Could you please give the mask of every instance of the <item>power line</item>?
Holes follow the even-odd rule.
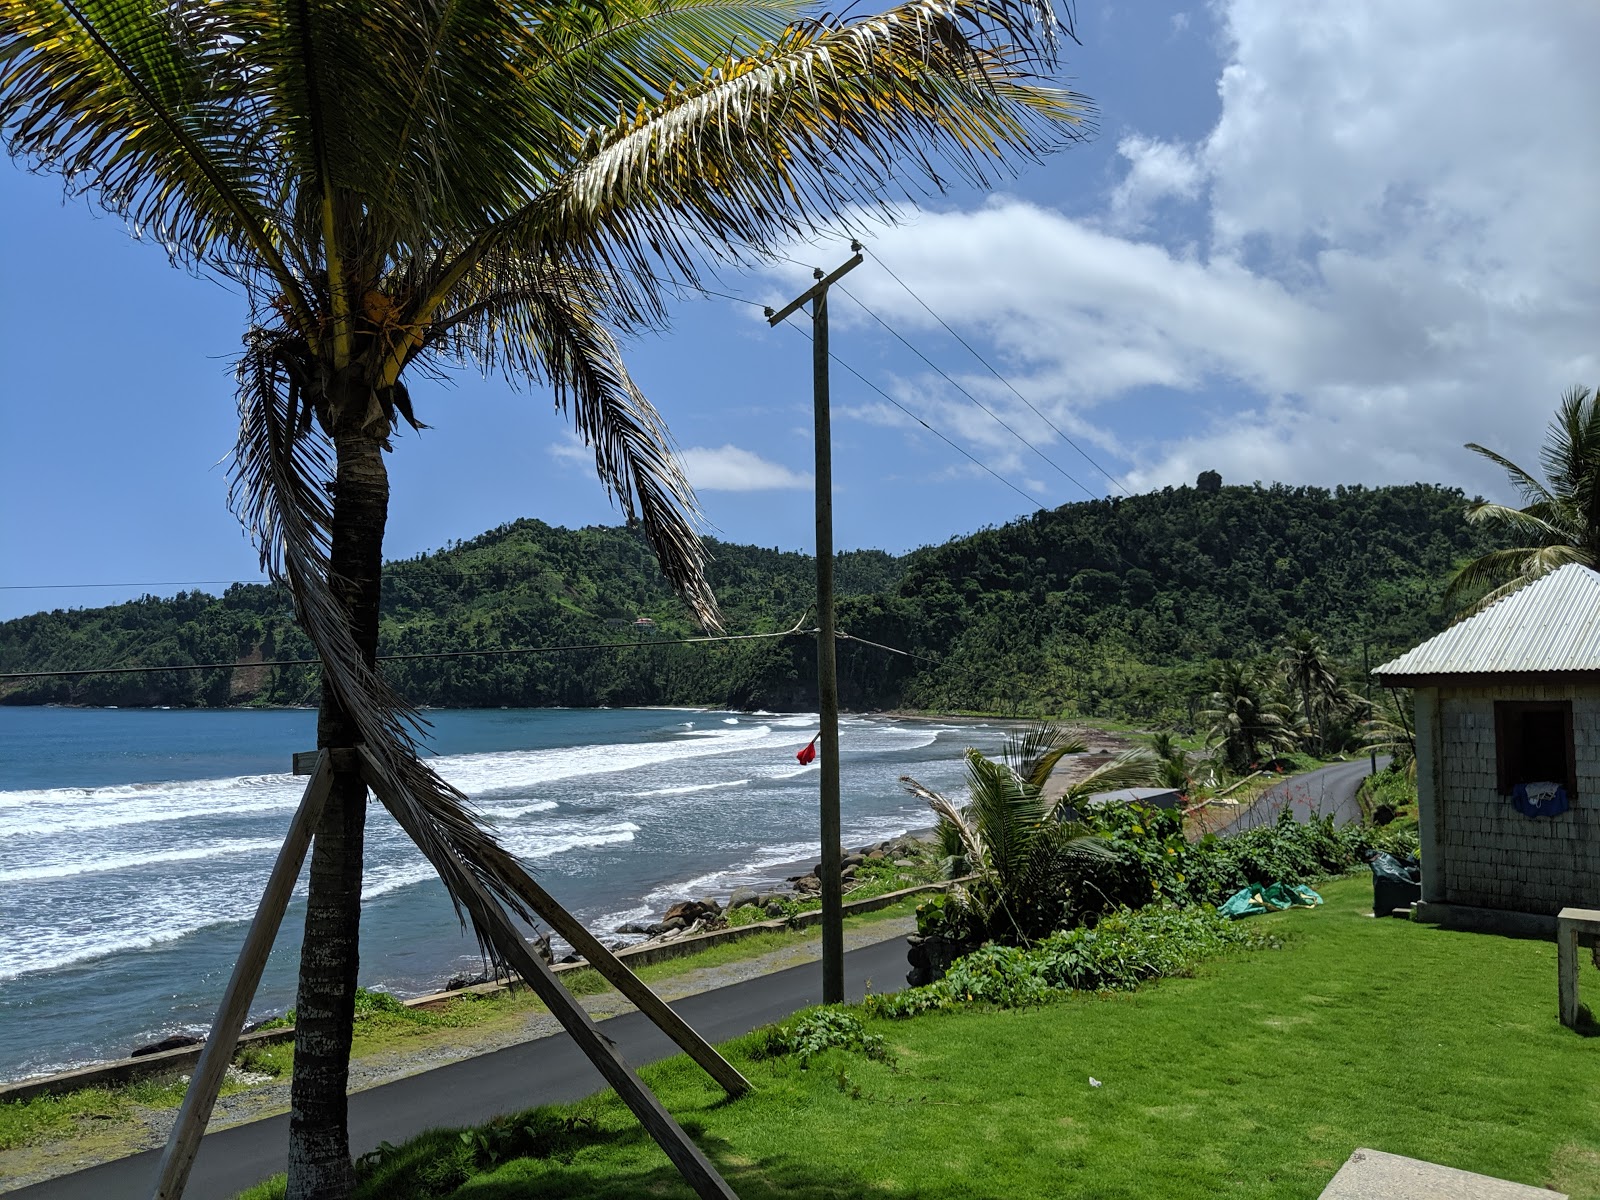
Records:
[[[756,634],[724,635],[672,639],[654,638],[629,642],[610,642],[533,647],[501,648],[377,655],[378,662],[395,662],[478,657],[500,657],[589,650],[630,650],[667,645],[683,645],[781,638],[816,632],[803,629],[798,625],[790,630]],[[52,677],[75,677],[145,673],[167,673],[202,670],[231,670],[253,668],[320,665],[320,657],[254,662],[228,662],[151,666],[127,666],[104,668],[0,673],[0,681]]]
[[[934,427],[921,417],[863,375],[850,364],[830,350],[829,357],[865,385],[918,424],[1023,498],[1030,508],[1039,508],[1038,498],[1029,495]],[[784,325],[810,341],[812,336],[802,328],[785,320]]]
[[[1092,499],[1098,498],[1096,494],[1069,473],[969,391],[955,380],[872,309],[840,285],[839,290],[948,383],[1019,441],[1031,450],[1075,486]]]
[[[201,586],[218,586],[238,584],[258,584],[262,586],[271,586],[271,580],[236,580],[209,580],[87,583],[67,584],[0,585],[0,590],[62,590],[136,587],[145,588]]]
[[[715,643],[777,639],[818,634],[817,628],[803,628],[803,618],[788,630],[742,635],[713,635],[685,638],[653,638],[629,642],[610,642],[530,647],[501,648],[377,655],[378,662],[420,661],[476,657],[501,657],[598,650],[636,650],[669,645],[701,645]],[[219,662],[175,665],[104,667],[98,668],[0,673],[0,682],[42,678],[71,678],[108,675],[161,674],[208,670],[222,670],[321,665],[320,657],[252,662]],[[916,653],[870,641],[841,631],[835,636],[892,653],[932,663],[938,661]]]
[[[869,250],[875,260],[938,324],[969,352],[1020,400],[1047,424],[1073,449],[1126,495],[1133,495],[1119,478],[1107,470],[1043,413],[984,357],[981,353],[963,338],[902,279],[877,252]]]

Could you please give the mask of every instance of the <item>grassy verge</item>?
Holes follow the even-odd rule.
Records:
[[[518,1025],[546,1009],[529,989],[517,988],[487,995],[465,994],[432,1009],[409,1008],[383,993],[364,992],[358,1011],[352,1055],[356,1059],[423,1049],[460,1039],[463,1030],[485,1033]],[[86,1088],[63,1095],[0,1103],[0,1151],[134,1128],[140,1121],[142,1109],[177,1108],[186,1084],[174,1074],[115,1088]],[[654,986],[691,972],[732,963],[820,940],[819,928],[764,932],[638,969],[638,976]],[[235,1065],[248,1075],[231,1074],[223,1089],[224,1096],[241,1091],[255,1083],[287,1077],[293,1066],[293,1044],[247,1046],[235,1057]],[[570,992],[583,997],[612,990],[596,971],[581,969],[558,976]],[[914,898],[874,912],[848,918],[850,928],[870,927],[873,923],[915,915]]]
[[[1316,1195],[1354,1148],[1365,1146],[1567,1192],[1577,1200],[1600,1199],[1600,1040],[1574,1036],[1555,1020],[1554,947],[1369,917],[1370,885],[1354,877],[1324,885],[1325,908],[1251,918],[1284,947],[1213,958],[1194,974],[1129,993],[1071,996],[1046,1006],[998,1010],[972,1005],[903,1020],[864,1020],[886,1054],[828,1048],[810,1056],[763,1057],[768,1033],[737,1040],[727,1048],[757,1087],[752,1096],[731,1105],[681,1057],[645,1071],[648,1079],[746,1200],[871,1197],[881,1200],[968,1196],[1146,1198],[1208,1195],[1299,1200]],[[365,1196],[486,1200],[560,1196],[582,1200],[689,1196],[669,1164],[610,1095],[578,1105],[544,1110],[463,1138],[453,1130],[429,1134],[399,1151],[365,1186]],[[495,1159],[467,1176],[456,1169],[475,1154]],[[268,1185],[247,1194],[257,1200],[281,1194]]]
[[[930,853],[908,860],[916,864],[909,867],[895,867],[892,860],[869,860],[860,864],[853,880],[847,880],[844,886],[844,902],[849,903],[881,896],[910,887],[936,882],[938,875],[937,863]],[[743,906],[727,914],[729,922],[734,927],[774,919],[771,913],[753,906]],[[802,899],[798,898],[778,901],[784,918],[821,910],[820,896]]]

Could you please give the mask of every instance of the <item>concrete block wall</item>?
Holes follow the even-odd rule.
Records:
[[[1438,694],[1438,852],[1443,868],[1443,900],[1451,903],[1550,915],[1567,906],[1600,907],[1600,686],[1555,684],[1494,687],[1440,687]],[[1495,700],[1572,700],[1578,794],[1568,812],[1552,818],[1526,818],[1497,792],[1494,707]]]

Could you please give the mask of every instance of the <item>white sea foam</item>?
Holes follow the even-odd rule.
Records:
[[[688,731],[669,740],[634,743],[607,743],[538,751],[509,751],[445,757],[431,761],[442,776],[469,795],[529,787],[565,779],[625,772],[694,758],[719,755],[749,748],[771,737],[771,730],[765,725],[725,730]]]
[[[500,819],[510,819],[532,813],[550,811],[558,806],[557,801],[541,800],[526,804],[495,808],[480,808],[475,810],[482,816]]]
[[[96,913],[92,919],[78,918],[54,924],[37,923],[23,937],[0,937],[0,979],[63,967],[133,950],[148,949],[221,923],[246,920],[253,913],[259,894],[259,884],[246,888],[187,889],[175,894],[161,890],[142,892],[137,903]]]
[[[38,836],[204,818],[216,815],[263,815],[296,807],[305,784],[286,774],[171,782],[129,784],[87,789],[48,789],[0,793],[0,839],[27,835]]]
[[[114,872],[160,864],[211,859],[227,856],[276,850],[281,843],[272,839],[227,839],[198,846],[136,853],[106,855],[96,858],[4,870],[0,870],[0,883],[28,882],[63,878],[77,875]]]
[[[673,795],[683,795],[724,788],[745,786],[751,783],[751,778],[645,790],[618,794],[628,798],[644,798]]]
[[[632,841],[640,827],[631,821],[586,829],[575,829],[568,832],[518,836],[515,832],[502,836],[501,843],[511,854],[524,859],[544,858],[577,849]],[[361,899],[369,900],[436,878],[436,873],[432,865],[411,850],[403,861],[377,866],[366,873]]]

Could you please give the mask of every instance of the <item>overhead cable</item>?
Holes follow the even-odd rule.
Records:
[[[1133,495],[1119,478],[1106,469],[1039,409],[1002,374],[975,348],[958,333],[914,290],[902,279],[876,251],[868,250],[874,259],[928,314],[1002,383],[1082,457],[1126,495]]]
[[[1074,477],[995,412],[949,375],[877,313],[840,284],[838,289],[949,384],[1040,458],[1091,499],[1097,499],[1098,495]]]

